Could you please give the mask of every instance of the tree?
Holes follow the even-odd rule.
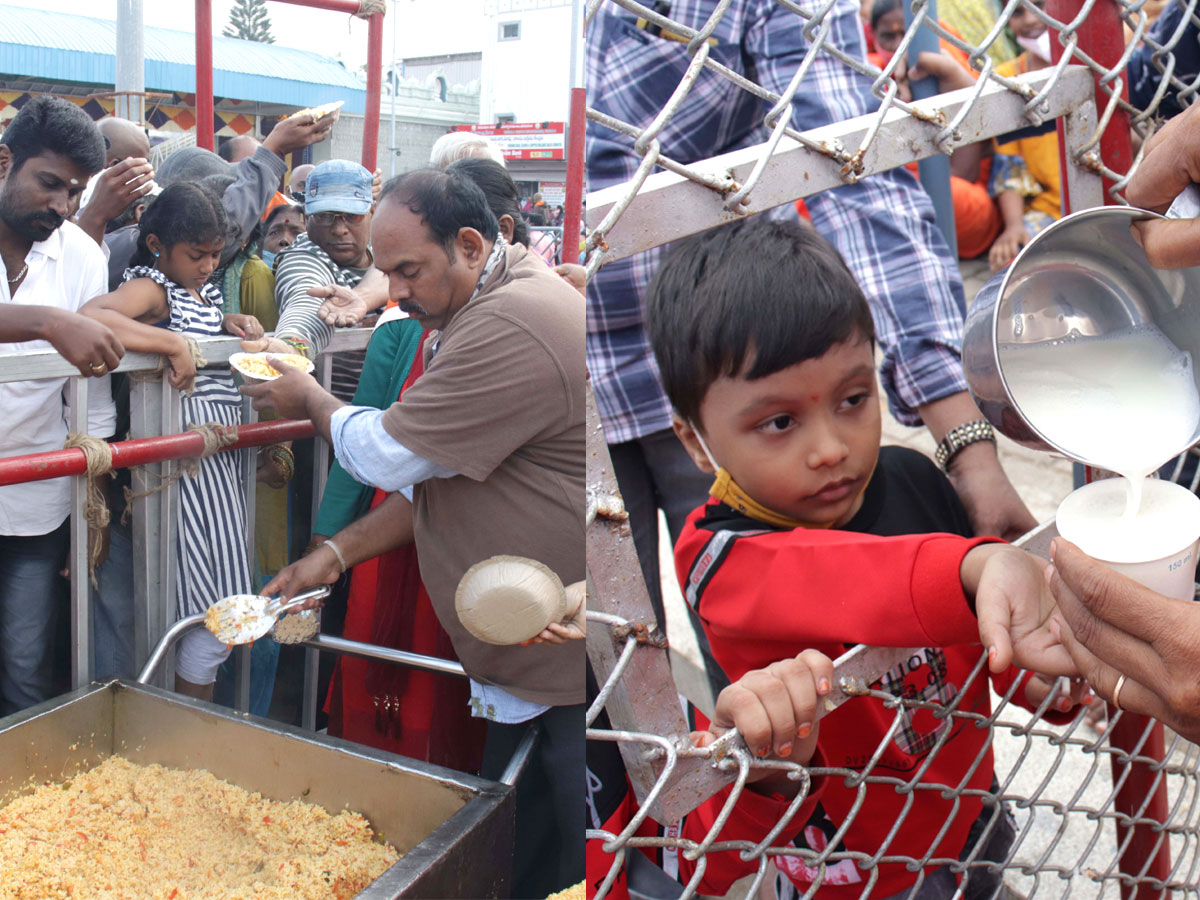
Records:
[[[230,20],[223,32],[224,36],[265,43],[274,43],[275,39],[270,30],[270,21],[266,6],[265,0],[235,0],[230,15]]]

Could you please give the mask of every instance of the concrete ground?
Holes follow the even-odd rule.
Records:
[[[1043,874],[1023,874],[1018,864],[1006,869],[1006,886],[1015,896],[1044,898],[1117,897],[1117,886],[1110,880],[1105,887],[1087,878],[1087,873],[1108,871],[1116,856],[1116,839],[1111,819],[1089,819],[1084,812],[1062,812],[1063,807],[1105,809],[1113,785],[1106,756],[1083,750],[1081,745],[1095,741],[1098,735],[1081,722],[1070,735],[1076,742],[1059,745],[1050,741],[1068,729],[1038,725],[1039,734],[1027,737],[1016,733],[1031,718],[1022,710],[1009,706],[1002,719],[1009,727],[994,729],[995,768],[1002,785],[1012,777],[1005,792],[1012,800],[1020,842],[1013,859]],[[1071,463],[1020,447],[1001,437],[998,448],[1005,470],[1038,521],[1051,519],[1058,504],[1072,489]],[[713,701],[695,666],[698,656],[674,574],[669,542],[664,525],[661,544],[663,551],[663,592],[666,599],[668,627],[679,690],[707,711]],[[903,427],[885,414],[883,441],[913,447],[932,456],[934,444],[926,430]],[[986,263],[970,262],[962,264],[968,304],[988,277]],[[746,886],[739,883],[728,897],[744,897]],[[1172,805],[1179,786],[1171,787]],[[1108,744],[1102,742],[1099,753],[1104,754]]]

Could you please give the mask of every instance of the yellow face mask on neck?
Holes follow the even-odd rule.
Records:
[[[709,492],[712,497],[744,515],[775,527],[792,529],[796,528],[825,529],[833,527],[833,522],[822,524],[806,522],[775,512],[752,498],[734,481],[728,470],[717,464],[700,430],[689,419],[688,423],[700,445],[710,465],[717,470],[714,482]],[[864,494],[874,472],[874,465],[859,494],[860,498]]]
[[[792,529],[796,528],[825,529],[833,527],[833,522],[822,524],[805,522],[773,511],[752,498],[735,482],[729,472],[721,466],[709,493],[714,498],[735,510],[757,520],[776,527]],[[874,468],[859,493],[859,498],[864,494],[874,474]]]
[[[733,509],[755,519],[776,527],[793,529],[798,527],[807,528],[829,528],[832,524],[816,525],[774,512],[749,496],[732,478],[728,470],[722,467],[718,471],[714,482],[709,492],[711,496]]]

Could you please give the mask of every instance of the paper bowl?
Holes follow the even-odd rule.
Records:
[[[455,595],[456,612],[461,623],[471,635],[481,641],[496,645],[514,645],[535,637],[550,624],[561,620],[566,613],[566,598],[561,580],[551,569],[537,561],[515,556],[494,556],[471,567],[461,579]]]
[[[300,117],[311,117],[314,122],[332,113],[339,111],[346,101],[338,100],[315,107],[312,107],[299,110],[285,117],[287,119],[292,119]]]
[[[267,361],[268,356],[274,356],[283,360],[295,360],[304,364],[294,366],[311,375],[315,367],[312,361],[298,354],[288,354],[261,352],[257,353],[246,353],[242,352],[233,354],[229,360],[231,368],[239,373],[245,380],[253,382],[265,382],[274,380],[279,377],[279,373],[273,374],[266,374],[257,367],[261,366],[270,372],[271,368]]]

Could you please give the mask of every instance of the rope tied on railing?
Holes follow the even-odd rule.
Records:
[[[359,9],[355,16],[361,18],[366,19],[375,14],[386,14],[386,0],[360,0],[359,5]]]
[[[104,530],[109,524],[111,516],[106,497],[99,484],[99,478],[112,472],[112,451],[108,442],[90,435],[70,433],[64,445],[66,449],[80,449],[86,458],[87,499],[85,505],[85,516],[88,526],[88,573],[92,586],[98,589],[95,571],[104,548]]]
[[[196,339],[188,335],[182,335],[194,365],[197,371],[208,366],[208,361]],[[159,379],[167,367],[166,356],[161,356],[155,368],[130,373],[130,378],[135,381],[149,381]],[[193,389],[189,388],[184,392],[190,396]]]
[[[228,426],[215,422],[208,423],[189,426],[187,430],[200,434],[204,442],[204,446],[199,456],[179,460],[175,471],[169,475],[161,476],[147,471],[144,466],[134,466],[145,474],[159,479],[159,485],[142,491],[134,491],[129,487],[124,488],[125,509],[122,514],[121,521],[123,525],[131,515],[133,501],[159,493],[168,488],[186,474],[190,477],[195,477],[199,470],[200,461],[237,442],[238,438],[238,430],[236,426]]]

